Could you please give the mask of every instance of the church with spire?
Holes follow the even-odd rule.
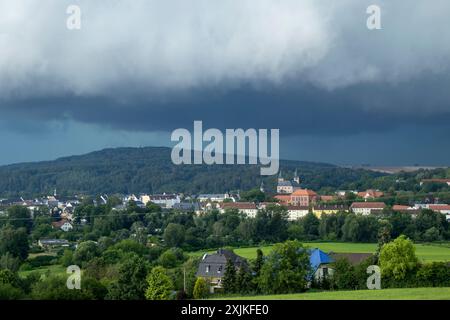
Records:
[[[280,194],[290,194],[299,189],[301,189],[300,184],[301,182],[296,169],[294,175],[293,179],[291,181],[287,180],[284,179],[282,175],[282,171],[280,170],[278,178],[277,189],[277,193]]]

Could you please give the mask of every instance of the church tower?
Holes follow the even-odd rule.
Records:
[[[293,180],[298,184],[300,184],[300,179],[297,172],[297,169],[296,169],[294,174],[294,178]]]
[[[282,176],[282,171],[280,170],[278,177],[278,182],[283,182],[284,180]]]

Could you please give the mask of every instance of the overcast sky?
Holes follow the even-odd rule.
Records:
[[[450,2],[446,0],[421,1],[303,0],[167,0],[161,1],[121,0],[100,1],[76,0],[0,0],[0,142],[3,151],[0,155],[0,164],[51,159],[61,156],[83,153],[108,147],[127,146],[171,146],[170,133],[177,128],[192,128],[194,120],[202,120],[205,128],[279,128],[281,140],[280,154],[284,158],[345,164],[412,165],[450,165]],[[368,30],[366,9],[372,3],[381,7],[381,30]],[[81,30],[68,30],[66,8],[74,3],[81,8]]]

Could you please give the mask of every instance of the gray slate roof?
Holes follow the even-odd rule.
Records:
[[[242,267],[247,268],[247,261],[243,258],[228,250],[223,249],[219,249],[216,254],[204,254],[203,258],[198,267],[197,276],[206,277],[218,277],[220,278],[224,276],[227,260],[231,260],[236,268],[240,268]]]

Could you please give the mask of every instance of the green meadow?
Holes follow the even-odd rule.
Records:
[[[313,248],[318,248],[327,253],[331,251],[342,253],[375,253],[378,244],[370,243],[354,243],[332,242],[304,242],[304,245]],[[416,252],[417,256],[424,262],[441,261],[450,261],[450,244],[446,243],[447,244],[415,244]],[[266,254],[270,253],[273,246],[269,244],[269,246],[242,248],[235,248],[234,252],[239,255],[248,259],[254,259],[256,256],[256,251],[259,247]],[[197,251],[190,254],[194,256],[199,256],[204,255],[205,251]],[[206,252],[210,253],[214,252],[214,250],[207,251]]]
[[[450,300],[450,288],[445,287],[443,288],[411,288],[393,289],[371,290],[339,291],[309,292],[293,294],[272,295],[258,296],[230,297],[222,298],[220,299],[233,300]]]
[[[66,268],[61,265],[48,265],[50,266],[45,266],[37,268],[35,268],[31,270],[23,270],[19,271],[19,276],[23,278],[27,277],[29,274],[33,272],[33,273],[37,272],[38,273],[42,276],[43,275],[66,275]]]

